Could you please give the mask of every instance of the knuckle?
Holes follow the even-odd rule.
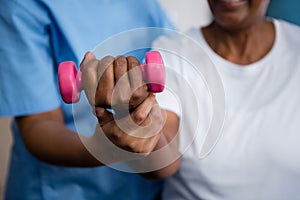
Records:
[[[128,56],[127,58],[129,62],[139,63],[138,59],[136,57],[132,56]]]
[[[102,58],[100,62],[102,63],[100,64],[107,65],[108,65],[114,62],[115,58],[112,56],[106,56]]]
[[[110,73],[109,70],[107,70],[111,65],[112,67],[112,65],[114,61],[114,57],[110,56],[107,56],[103,58],[98,62],[97,67],[97,73],[99,77],[99,80],[104,74],[108,74]]]
[[[138,60],[138,59],[133,56],[128,56],[127,59],[129,64],[129,68],[132,68],[138,65],[140,65],[139,61]]]
[[[140,123],[144,121],[146,119],[147,115],[147,113],[146,113],[142,110],[138,111],[137,111],[133,113],[133,119],[136,123]]]
[[[114,62],[115,65],[119,66],[123,66],[127,64],[127,60],[126,57],[122,56],[120,56],[116,58]]]

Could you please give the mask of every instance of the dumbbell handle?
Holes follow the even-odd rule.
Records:
[[[62,98],[64,102],[69,104],[78,102],[80,98],[80,93],[82,89],[82,73],[79,71],[77,71],[76,64],[72,61],[66,61],[61,63],[60,64],[58,70],[58,80],[60,92]],[[153,93],[158,93],[164,91],[165,79],[165,73],[164,64],[161,56],[158,51],[151,51],[146,53],[145,64],[141,64],[143,79],[147,84],[149,91]]]

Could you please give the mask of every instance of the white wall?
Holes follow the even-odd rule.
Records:
[[[184,31],[193,26],[199,27],[198,26],[207,24],[210,20],[210,14],[207,3],[207,0],[159,0],[165,9],[171,19],[180,31]],[[11,146],[12,140],[11,135],[9,131],[9,124],[11,120],[10,118],[0,118],[0,200],[2,199],[2,193],[4,189],[4,184],[7,172],[7,168],[9,153]]]
[[[207,3],[207,0],[159,0],[165,9],[169,16],[175,23],[176,26],[178,27],[180,31],[184,31],[193,26],[196,27],[206,25],[210,22],[211,18],[211,14]]]
[[[11,118],[0,118],[0,200],[2,199],[4,187],[5,180],[7,172],[7,167],[9,156],[10,149],[12,141],[12,138],[9,129]]]

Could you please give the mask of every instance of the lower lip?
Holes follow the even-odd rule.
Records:
[[[242,0],[234,2],[228,2],[220,0],[218,2],[218,4],[227,8],[234,8],[239,7],[247,3],[247,0]]]

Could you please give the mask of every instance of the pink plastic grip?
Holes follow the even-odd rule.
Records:
[[[58,70],[58,82],[61,96],[64,102],[69,104],[74,103],[79,101],[80,97],[80,93],[82,89],[82,80],[81,82],[82,73],[79,71],[77,71],[76,64],[72,61],[66,61],[61,63],[60,64]],[[146,63],[141,65],[143,75],[143,79],[147,84],[149,91],[154,93],[158,93],[164,91],[165,79],[165,73],[164,64],[161,56],[158,51],[151,51],[146,53],[146,57],[145,61]]]

